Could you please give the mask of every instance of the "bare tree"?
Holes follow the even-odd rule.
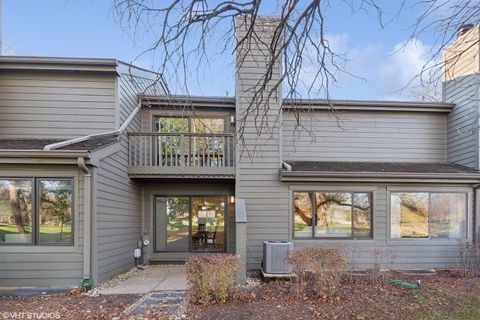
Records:
[[[265,116],[270,110],[268,101],[282,85],[285,99],[296,100],[308,98],[311,96],[320,97],[330,101],[330,88],[340,74],[351,74],[347,70],[347,57],[333,50],[326,34],[327,9],[331,6],[342,6],[353,13],[361,12],[376,17],[380,27],[397,19],[403,19],[405,12],[418,14],[411,25],[410,42],[428,35],[433,38],[433,45],[429,53],[429,59],[411,82],[419,80],[421,95],[426,96],[438,89],[442,75],[443,63],[440,58],[443,51],[451,42],[460,27],[467,23],[479,24],[480,14],[480,2],[476,0],[405,0],[399,3],[398,12],[384,22],[384,12],[379,0],[342,0],[334,3],[327,0],[302,1],[298,0],[277,0],[275,10],[278,20],[271,39],[266,45],[272,57],[268,60],[264,75],[252,88],[253,94],[246,113],[254,114],[256,127],[259,134],[266,127]],[[197,70],[208,64],[210,57],[206,50],[213,35],[223,34],[222,43],[217,46],[221,53],[241,47],[245,49],[237,64],[242,65],[250,47],[260,39],[255,28],[260,13],[264,7],[273,4],[269,1],[257,0],[214,1],[200,0],[174,0],[164,1],[142,0],[114,0],[114,13],[121,25],[126,29],[133,30],[136,38],[147,34],[152,37],[153,43],[145,50],[139,54],[138,58],[147,55],[154,57],[160,74],[165,75],[170,72],[188,95],[187,80],[191,71],[189,61],[195,61],[193,68]],[[235,17],[242,16],[248,28],[242,37],[232,44]],[[280,61],[283,66],[281,77],[277,79],[272,78],[275,66]],[[306,65],[314,68],[312,77],[307,81],[303,78]],[[309,131],[310,129],[302,126],[300,114],[294,110],[298,127]],[[306,93],[300,95],[299,86],[306,87]],[[335,106],[331,104],[331,111],[335,114]],[[241,135],[243,128],[237,128]]]

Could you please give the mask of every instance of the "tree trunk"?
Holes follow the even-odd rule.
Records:
[[[21,209],[20,200],[18,196],[17,187],[17,186],[16,182],[12,181],[10,185],[10,203],[13,216],[15,222],[17,226],[19,233],[23,234],[27,232],[25,232],[25,228],[23,223],[23,219]]]

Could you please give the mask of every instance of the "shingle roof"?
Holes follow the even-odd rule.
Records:
[[[390,173],[463,173],[480,174],[479,171],[454,163],[423,163],[401,162],[341,162],[307,161],[286,161],[292,167],[292,171],[325,172],[351,173],[355,172]]]
[[[42,150],[47,145],[59,142],[65,140],[61,139],[0,139],[0,150]],[[56,149],[54,150],[74,150],[76,151],[80,150],[93,151],[110,145],[118,141],[118,138],[114,135],[109,135],[107,136],[97,137]]]

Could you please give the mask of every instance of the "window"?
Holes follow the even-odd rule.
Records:
[[[73,244],[73,179],[45,179],[41,178],[29,179],[0,179],[0,244],[51,244],[64,245]]]
[[[155,199],[155,223],[154,227],[155,231],[154,243],[156,252],[196,252],[225,251],[226,237],[225,229],[226,223],[226,198],[223,196],[207,196],[203,197],[183,196],[178,197],[174,196],[167,197],[157,196]]]
[[[419,238],[442,239],[466,239],[467,193],[402,192],[391,192],[391,238]]]
[[[372,193],[342,192],[294,192],[294,238],[372,238],[372,213],[371,209],[372,197]]]

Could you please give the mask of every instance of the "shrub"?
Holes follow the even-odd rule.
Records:
[[[235,283],[235,276],[240,264],[238,255],[224,254],[208,254],[190,257],[186,263],[186,273],[188,289],[188,294],[192,302],[203,304],[215,301],[224,301],[228,298],[232,288]]]
[[[295,280],[293,281],[297,295],[311,291],[316,294],[329,296],[333,295],[336,291],[343,275],[346,270],[346,263],[338,250],[327,248],[318,247],[314,248],[305,248],[293,251],[288,255],[287,260],[291,264],[296,276]]]
[[[480,245],[477,243],[471,244],[464,242],[459,241],[457,248],[458,256],[457,261],[458,269],[459,267],[460,276],[465,277],[480,277]]]
[[[369,278],[372,284],[383,284],[389,279],[390,274],[387,272],[391,270],[395,261],[395,255],[390,249],[376,248],[371,252],[372,267],[369,271]]]

